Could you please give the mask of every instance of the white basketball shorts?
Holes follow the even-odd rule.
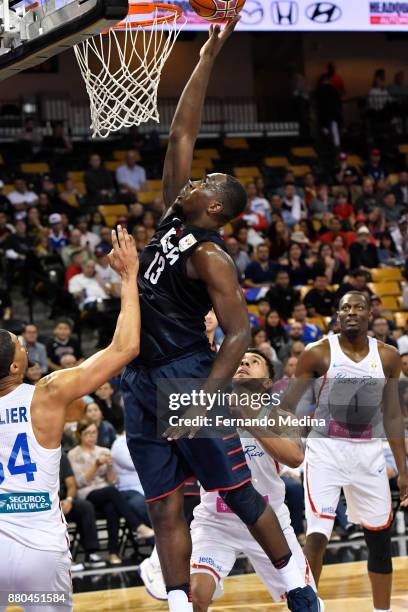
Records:
[[[263,550],[243,525],[239,524],[234,520],[222,519],[215,522],[210,514],[207,519],[201,518],[195,518],[191,525],[192,545],[191,574],[206,573],[213,577],[217,587],[214,596],[214,600],[223,594],[223,581],[230,573],[239,554],[243,553],[248,557],[255,571],[266,587],[274,600],[278,602],[283,600],[286,589],[281,579],[279,571],[273,567],[271,562]],[[311,571],[291,525],[285,520],[286,526],[281,524],[283,532],[294,557],[301,572],[305,577],[305,583],[310,584],[315,590],[315,585]]]
[[[369,529],[378,530],[389,526],[392,520],[391,497],[381,439],[360,442],[327,438],[308,438],[305,456],[305,503],[307,526],[307,534],[322,533],[329,539],[332,531],[337,507],[342,487],[346,498],[348,520]]]
[[[64,593],[69,596],[64,604],[60,599],[58,604],[31,605],[24,603],[14,605],[23,609],[27,612],[72,612],[72,599],[71,560],[69,550],[62,552],[43,551],[27,547],[1,534],[0,535],[0,591],[2,595],[2,602],[0,606],[0,611],[3,612],[9,605],[3,605],[4,594],[41,592],[46,593]]]

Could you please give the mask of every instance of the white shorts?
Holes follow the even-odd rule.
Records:
[[[234,519],[214,522],[210,514],[207,520],[195,518],[191,525],[191,533],[193,545],[190,574],[206,573],[213,577],[217,587],[213,599],[220,597],[223,593],[223,581],[230,573],[239,554],[244,553],[250,561],[256,573],[260,578],[276,602],[284,600],[286,589],[279,572],[273,565],[263,550],[246,529]],[[285,537],[300,570],[305,576],[305,583],[310,584],[316,591],[312,573],[291,525],[282,526]]]
[[[359,442],[330,438],[308,438],[305,456],[305,503],[307,526],[307,534],[322,533],[329,539],[332,531],[337,507],[342,487],[346,498],[348,520],[353,523],[357,523],[368,529],[379,530],[389,526],[392,519],[391,496],[382,444],[380,439],[364,442]]]
[[[69,612],[73,609],[72,601],[71,559],[69,551],[61,552],[42,551],[30,548],[0,534],[0,592],[4,598],[4,593],[15,593],[30,592],[63,593],[67,596],[65,604],[59,602],[57,606],[52,604],[46,605],[32,605],[14,604],[28,612]],[[0,611],[5,611],[8,605],[3,605],[3,600],[0,605]]]

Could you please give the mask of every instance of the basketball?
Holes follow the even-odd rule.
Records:
[[[211,22],[223,22],[236,16],[242,9],[245,3],[245,0],[190,0],[190,5],[199,16]]]

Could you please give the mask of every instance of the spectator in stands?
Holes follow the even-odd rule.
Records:
[[[232,235],[226,239],[225,243],[227,251],[230,256],[234,262],[237,269],[238,275],[241,283],[244,277],[245,271],[250,263],[250,259],[248,255],[245,251],[241,250],[238,241]]]
[[[31,153],[38,151],[42,140],[42,136],[32,117],[27,117],[24,122],[23,128],[19,133],[17,137],[19,141],[29,144],[29,149]]]
[[[108,300],[116,289],[103,280],[97,272],[95,261],[89,258],[82,266],[82,273],[74,276],[70,280],[68,286],[68,290],[74,297],[77,301],[81,310],[83,309],[91,311],[95,310],[95,303],[99,300]]]
[[[345,175],[346,171],[352,171],[348,173],[349,176],[353,176],[353,183],[359,179],[360,173],[358,169],[354,166],[348,163],[348,154],[344,152],[340,152],[338,155],[338,164],[335,170],[335,177],[338,184],[344,183]]]
[[[332,316],[334,307],[334,293],[328,289],[328,278],[324,275],[317,275],[314,281],[314,287],[306,295],[304,299],[304,306],[306,307],[309,317],[315,317],[319,315],[324,316]]]
[[[299,358],[302,353],[304,352],[305,348],[305,344],[302,340],[294,338],[291,338],[290,343],[290,357],[294,357]]]
[[[391,335],[390,327],[388,321],[385,317],[374,317],[372,321],[372,335],[378,340],[380,340],[386,344],[390,344],[396,348],[398,348],[398,344]]]
[[[142,225],[144,212],[144,206],[139,202],[135,202],[129,206],[129,215],[127,221],[127,229],[130,234],[132,234],[135,227],[139,225]]]
[[[385,194],[381,206],[384,213],[386,223],[389,224],[393,223],[398,223],[405,211],[403,206],[397,203],[396,196],[394,192],[390,191]]]
[[[284,361],[289,353],[289,337],[283,325],[280,320],[279,314],[277,310],[271,309],[266,318],[265,329],[266,330],[267,338],[276,352],[279,360]]]
[[[400,379],[408,382],[408,352],[401,354],[401,368]]]
[[[73,150],[73,146],[71,141],[68,135],[66,135],[64,126],[62,122],[58,122],[53,125],[52,131],[52,135],[45,136],[43,139],[43,147],[44,151],[52,153],[58,155],[68,154]]]
[[[330,75],[326,73],[320,77],[315,93],[316,103],[316,112],[320,130],[327,136],[330,137],[334,147],[338,149],[341,145],[340,135],[342,122],[342,103],[341,96],[336,88],[332,85]]]
[[[106,227],[106,223],[104,218],[102,214],[97,210],[92,213],[90,224],[90,229],[92,233],[94,233],[100,237],[101,230]]]
[[[53,332],[53,336],[46,344],[49,371],[53,371],[61,369],[61,360],[62,356],[67,354],[74,355],[78,362],[79,363],[83,361],[83,354],[80,346],[77,340],[72,337],[72,325],[71,321],[65,318],[59,318],[56,322]]]
[[[390,334],[390,329],[388,321],[385,317],[375,317],[372,321],[372,333],[373,337],[387,344],[389,344],[397,348],[398,348],[397,342],[392,337]]]
[[[318,219],[322,218],[323,213],[333,211],[334,201],[333,197],[330,196],[329,187],[325,184],[321,184],[317,189],[316,197],[312,200],[309,206],[309,209],[312,214],[314,218]]]
[[[268,314],[270,311],[270,306],[269,301],[266,297],[262,297],[257,301],[256,306],[257,304],[258,314],[257,318],[258,320],[260,325],[264,326],[265,324],[266,318]]]
[[[405,328],[401,328],[400,330],[401,334],[397,341],[399,351],[402,354],[408,353],[408,319],[405,323]]]
[[[59,252],[66,246],[68,241],[65,232],[63,231],[62,216],[58,213],[54,213],[50,215],[48,220],[50,225],[49,235],[48,239],[49,241],[50,249],[55,252]]]
[[[27,212],[26,218],[27,230],[27,236],[34,242],[39,238],[45,234],[48,235],[48,229],[42,225],[39,210],[37,207],[31,207]]]
[[[95,250],[96,262],[95,270],[98,276],[110,289],[110,295],[114,297],[120,297],[120,292],[121,280],[119,275],[110,267],[108,256],[110,250],[103,246],[98,245]]]
[[[101,157],[97,154],[92,154],[89,159],[89,166],[85,174],[84,178],[89,204],[102,204],[110,201],[114,194],[114,185],[110,172],[103,167],[101,161]]]
[[[111,250],[112,248],[112,241],[111,230],[109,227],[105,226],[100,229],[99,235],[100,241],[97,246],[100,247]]]
[[[376,295],[372,295],[370,298],[370,306],[372,319],[377,318],[375,317],[387,318],[390,330],[393,331],[395,330],[396,326],[392,318],[392,312],[384,309],[383,303],[380,296]],[[369,323],[369,329],[372,329],[372,320]]]
[[[239,222],[235,227],[233,236],[235,237],[238,242],[240,250],[245,251],[250,257],[254,249],[250,243],[249,244],[248,238],[249,232],[248,228],[246,224]]]
[[[408,170],[404,170],[399,173],[399,181],[393,186],[392,190],[396,197],[397,203],[402,205],[408,207]]]
[[[86,217],[81,217],[83,218],[78,219],[78,228],[81,234],[80,243],[82,247],[88,247],[93,254],[95,247],[99,244],[101,240],[99,236],[93,232],[89,231],[89,223]]]
[[[282,200],[283,219],[287,225],[292,226],[307,216],[307,212],[304,200],[296,193],[296,189],[294,183],[288,183],[285,185],[284,196]]]
[[[343,230],[341,222],[338,218],[334,216],[330,219],[329,224],[329,231],[324,231],[324,226],[322,229],[323,231],[320,236],[320,240],[329,244],[333,244],[335,238],[339,235],[343,237],[346,243],[346,247],[348,248],[355,238],[354,232],[348,232]]]
[[[316,178],[312,172],[308,172],[304,177],[304,198],[305,204],[307,209],[309,209],[312,202],[317,196],[317,191]]]
[[[81,544],[85,553],[85,558],[84,562],[86,567],[94,569],[104,567],[106,564],[97,553],[99,549],[99,544],[96,525],[96,519],[94,507],[89,501],[77,498],[77,485],[70,461],[66,453],[62,451],[60,465],[60,483],[59,496],[61,509],[68,523],[76,523],[80,534]],[[73,571],[79,571],[85,568],[82,564],[74,564]]]
[[[294,304],[299,300],[300,293],[290,284],[289,273],[285,270],[278,270],[274,285],[269,290],[265,296],[269,303],[271,309],[276,309],[280,318],[286,320],[293,309]]]
[[[146,247],[149,241],[148,239],[147,232],[146,228],[142,225],[138,225],[133,228],[133,230],[132,234],[135,240],[136,246],[136,248],[139,254]]]
[[[348,201],[347,194],[341,191],[337,196],[333,212],[339,218],[344,221],[348,221],[353,220],[354,211],[352,204]]]
[[[35,206],[38,202],[38,195],[32,190],[28,189],[26,180],[22,177],[15,178],[14,185],[15,189],[9,193],[7,197],[11,204],[14,212],[25,211],[31,206]]]
[[[12,304],[9,292],[1,288],[0,289],[0,322],[10,321],[12,317]]]
[[[103,416],[99,406],[96,402],[87,403],[85,414],[86,418],[97,426],[98,430],[97,445],[108,448],[111,448],[116,438],[116,431],[110,422],[103,419]]]
[[[43,374],[41,370],[41,366],[40,365],[37,361],[32,361],[34,362],[30,362],[29,368],[28,366],[25,376],[24,381],[28,384],[36,385],[38,381],[42,378]]]
[[[308,280],[312,275],[312,270],[313,262],[309,259],[306,258],[306,253],[298,242],[292,242],[287,253],[287,257],[284,257],[279,260],[280,265],[288,272],[291,285],[295,287],[307,284]],[[295,238],[297,240],[303,245],[307,245],[308,241],[302,232],[295,232],[296,235],[292,234],[291,239]]]
[[[381,151],[377,148],[375,148],[370,151],[370,155],[369,160],[364,169],[364,175],[372,178],[377,184],[379,180],[386,178],[387,174],[385,168],[382,163],[381,156]]]
[[[265,328],[261,326],[259,326],[252,329],[252,340],[251,344],[254,348],[259,349],[259,346],[264,343],[268,341],[268,340]]]
[[[111,452],[113,467],[117,477],[116,486],[123,496],[141,523],[137,529],[137,534],[139,538],[150,538],[154,536],[154,532],[150,527],[150,520],[147,509],[144,492],[130,455],[127,445],[125,433],[122,430],[117,437],[112,447]]]
[[[139,158],[139,156],[136,151],[131,150],[126,153],[125,163],[117,168],[116,173],[116,180],[121,193],[131,194],[136,197],[138,192],[143,189],[146,181],[146,173],[143,167],[136,164]]]
[[[396,246],[392,237],[389,232],[385,232],[381,235],[379,245],[377,249],[377,254],[380,267],[393,267],[401,264],[402,262],[399,256]]]
[[[69,451],[68,456],[77,482],[78,498],[90,501],[97,512],[101,512],[105,516],[108,526],[108,537],[109,563],[116,566],[122,562],[118,555],[119,549],[119,542],[118,537],[120,520],[122,516],[132,528],[136,530],[140,523],[138,519],[120,492],[113,486],[116,480],[116,476],[112,464],[111,454],[109,450],[96,445],[97,437],[97,426],[86,418],[78,422],[77,431],[78,446]]]
[[[41,185],[41,192],[47,194],[52,205],[53,211],[59,210],[59,205],[60,201],[58,188],[53,178],[48,175],[42,176]]]
[[[13,233],[14,233],[14,228],[12,224],[8,222],[8,218],[6,213],[0,210],[0,249],[2,248],[3,244],[7,238],[7,237]],[[37,210],[35,209],[33,208],[33,210]]]
[[[345,238],[341,235],[337,235],[332,244],[332,254],[333,258],[343,265],[346,269],[350,269],[350,257],[349,253],[346,248]],[[330,246],[329,244],[324,246]],[[345,269],[343,274],[344,276]]]
[[[362,191],[361,195],[357,198],[354,204],[354,209],[357,213],[361,213],[367,215],[379,206],[379,201],[375,194],[375,183],[372,177],[367,177],[363,179],[362,187]]]
[[[249,288],[266,287],[270,287],[275,279],[276,273],[278,266],[270,261],[269,247],[265,242],[257,246],[255,253],[255,259],[246,267],[245,274],[244,286]]]
[[[91,248],[87,245],[83,246],[81,242],[82,235],[79,229],[73,228],[70,233],[69,238],[69,243],[61,249],[61,257],[65,266],[68,267],[72,262],[72,257],[74,254],[79,256],[79,261],[81,264],[88,260],[91,256]]]
[[[302,334],[295,339],[300,339],[306,344],[313,342],[319,339],[322,335],[320,328],[316,325],[307,322],[307,311],[305,306],[302,302],[298,302],[294,307],[292,313],[293,322],[289,324],[289,334],[294,324],[300,324],[302,327]]]
[[[27,351],[28,357],[30,361],[39,363],[43,375],[47,374],[48,370],[48,364],[46,346],[42,343],[38,341],[38,329],[36,325],[32,323],[25,325],[22,335],[24,341],[24,345]]]
[[[268,230],[267,235],[269,239],[270,245],[270,257],[272,261],[276,261],[286,253],[289,247],[290,243],[290,232],[287,225],[283,221],[281,218],[272,223]]]
[[[38,198],[38,209],[40,214],[40,218],[43,225],[47,224],[48,217],[52,212],[53,206],[49,197],[46,193],[40,191]]]
[[[77,187],[72,179],[68,178],[65,182],[63,191],[59,195],[63,210],[71,217],[75,217],[79,210],[80,206],[83,201],[83,197],[81,193]]]
[[[384,69],[377,69],[374,74],[372,86],[368,94],[368,108],[377,114],[381,114],[392,101],[393,100],[386,87],[386,75]]]
[[[142,220],[142,225],[146,228],[147,232],[148,239],[150,242],[150,240],[154,234],[156,229],[156,219],[152,211],[150,210],[145,210]]]
[[[115,396],[113,387],[110,382],[106,382],[97,389],[94,395],[95,402],[97,403],[101,410],[104,419],[110,422],[114,427],[117,432],[123,429],[124,419],[124,415],[122,406],[117,396]]]
[[[12,282],[17,273],[19,276],[24,288],[26,282],[25,273],[26,273],[25,264],[27,257],[32,246],[32,242],[27,235],[27,227],[25,221],[22,219],[18,218],[15,223],[15,232],[7,237],[4,243],[4,251],[7,264],[6,271],[7,286],[10,291]],[[16,213],[19,215],[23,213]]]
[[[376,247],[370,240],[371,235],[368,228],[364,225],[357,230],[357,239],[349,248],[350,256],[351,268],[377,268],[379,265],[379,261]]]
[[[261,215],[265,219],[267,223],[270,223],[271,217],[271,206],[267,199],[263,196],[259,196],[255,182],[252,182],[247,184],[246,188],[249,207],[249,210],[254,213]]]
[[[368,274],[364,269],[358,269],[354,270],[344,277],[343,282],[339,287],[335,293],[335,306],[337,306],[340,300],[347,292],[355,290],[360,291],[366,294],[368,299],[370,299],[373,293],[367,284],[370,278]]]
[[[399,219],[398,224],[392,225],[389,229],[391,235],[393,239],[399,254],[402,260],[408,258],[408,214],[405,214]],[[408,279],[408,260],[405,265],[407,270],[406,276]]]

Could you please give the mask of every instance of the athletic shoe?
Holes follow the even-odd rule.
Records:
[[[102,559],[101,555],[94,553],[90,553],[85,559],[84,563],[86,567],[86,568],[95,569],[102,568],[106,567],[106,561]]]
[[[72,563],[71,566],[71,571],[72,573],[84,571],[85,569],[85,567],[83,563]]]
[[[359,525],[350,523],[346,526],[344,540],[352,540],[361,538],[365,537],[362,529]]]
[[[320,612],[321,609],[319,601],[315,592],[308,584],[306,587],[293,589],[286,593],[288,609],[294,612]]]
[[[156,566],[155,564],[151,563],[150,558],[145,558],[138,568],[138,572],[142,580],[149,595],[158,600],[167,600],[167,593],[165,585],[160,566]]]

